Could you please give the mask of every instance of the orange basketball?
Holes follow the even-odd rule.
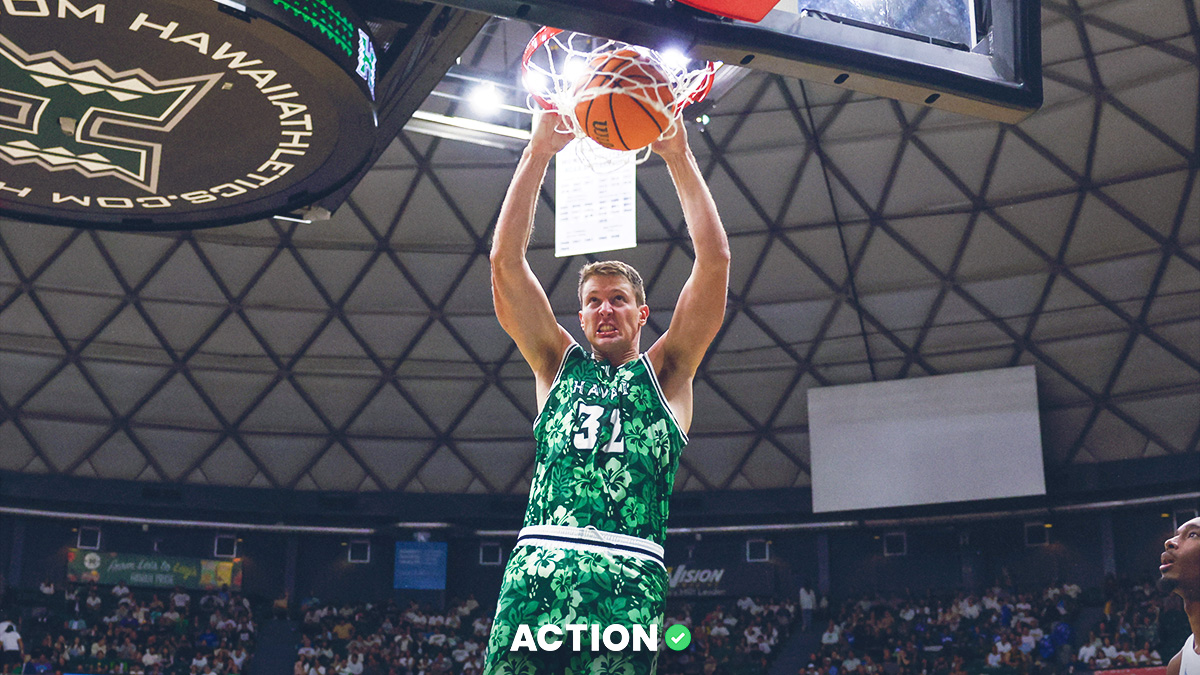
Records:
[[[617,150],[638,150],[657,140],[668,127],[673,96],[665,74],[645,56],[634,50],[624,49],[619,51],[601,54],[593,58],[589,65],[588,75],[576,87],[575,92],[580,102],[575,106],[575,115],[585,134],[604,147]]]

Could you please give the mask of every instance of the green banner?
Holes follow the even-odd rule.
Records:
[[[225,585],[234,590],[240,590],[242,583],[242,565],[240,560],[214,560],[195,558],[91,551],[72,548],[68,549],[67,572],[68,582],[94,582],[99,584],[112,585],[122,581],[131,586],[166,588],[178,586],[187,589],[199,590],[217,589]]]

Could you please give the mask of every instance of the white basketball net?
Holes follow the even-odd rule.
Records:
[[[699,68],[685,56],[659,52],[620,41],[543,28],[531,41],[525,52],[523,82],[530,95],[528,104],[532,110],[547,109],[558,112],[565,126],[561,131],[571,133],[577,138],[588,138],[574,112],[579,103],[608,94],[618,92],[632,96],[648,107],[661,112],[668,121],[661,138],[670,138],[676,131],[680,111],[689,104],[701,100],[707,92],[718,64],[704,62]],[[575,144],[583,160],[597,171],[611,170],[632,162],[640,163],[650,156],[651,148],[625,152],[610,150],[590,140]],[[635,52],[639,58],[607,72],[601,69],[606,60],[600,56],[627,50]],[[646,82],[646,68],[658,68],[670,90],[670,97],[661,97],[661,81]],[[593,86],[580,86],[591,81]]]

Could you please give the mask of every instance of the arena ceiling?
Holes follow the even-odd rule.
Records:
[[[733,259],[728,318],[696,380],[696,419],[676,484],[682,491],[803,487],[810,483],[805,393],[815,387],[1034,364],[1038,376],[1046,465],[1066,471],[1083,464],[1200,452],[1200,25],[1194,0],[1042,0],[1045,106],[1018,126],[1002,125],[755,72],[718,100],[706,128],[690,127],[691,141],[729,230]],[[0,471],[306,490],[512,494],[527,491],[531,472],[532,376],[492,316],[487,261],[490,234],[517,152],[403,132],[329,221],[305,225],[277,220],[193,232],[129,234],[0,221]],[[653,159],[638,170],[638,248],[619,254],[644,272],[652,311],[645,346],[664,330],[691,261],[679,208],[665,168]],[[565,326],[576,330],[574,286],[580,260],[553,257],[553,174],[540,207],[530,258]],[[514,85],[521,48],[534,28],[516,21],[489,22],[460,59],[461,72]],[[448,77],[423,108],[454,113],[470,79]]]

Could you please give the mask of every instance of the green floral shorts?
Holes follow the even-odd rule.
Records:
[[[564,630],[570,624],[598,625],[602,629],[611,625],[656,627],[661,638],[664,601],[668,582],[666,572],[659,564],[620,555],[536,546],[521,546],[515,549],[506,566],[495,619],[489,641],[485,675],[650,675],[654,670],[658,651],[625,649],[620,651],[592,650],[585,632],[581,650],[575,651],[568,637],[556,651],[511,650],[519,626],[527,625],[535,636],[540,625],[555,624]]]

